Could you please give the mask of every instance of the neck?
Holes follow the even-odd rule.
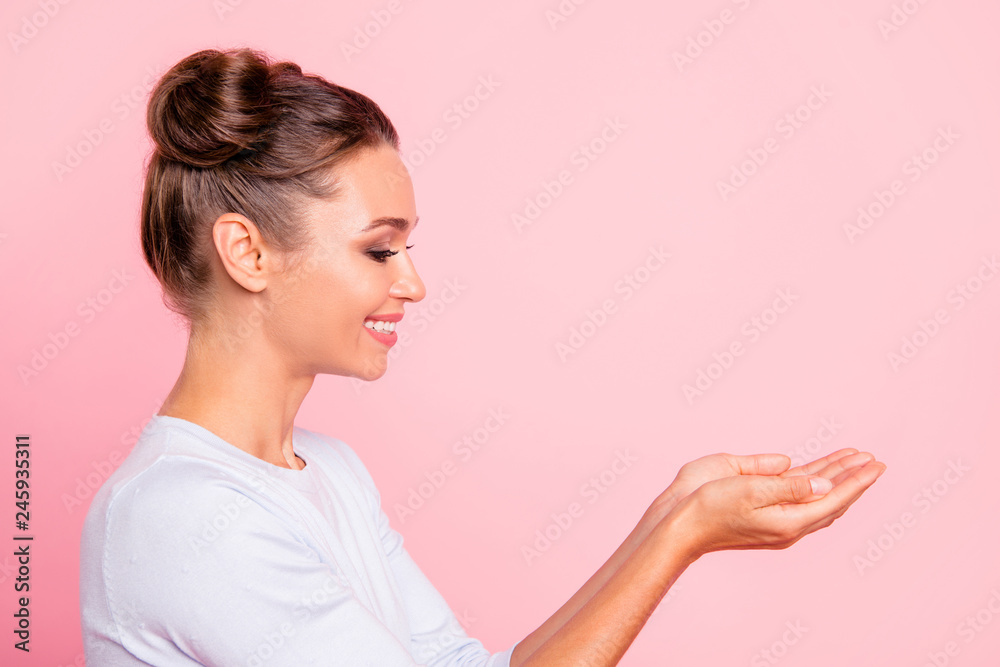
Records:
[[[259,336],[235,342],[210,330],[192,330],[182,372],[158,414],[185,419],[205,428],[229,443],[265,461],[284,468],[301,469],[304,464],[296,457],[292,447],[292,431],[296,414],[314,379],[314,375],[293,375],[284,360]]]

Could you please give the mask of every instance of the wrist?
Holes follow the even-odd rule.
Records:
[[[697,529],[698,523],[694,518],[694,511],[692,507],[692,500],[689,496],[675,502],[668,513],[661,518],[654,529],[655,538],[676,554],[685,563],[685,567],[700,558],[705,552],[702,548],[702,540]]]
[[[674,488],[672,483],[652,503],[647,510],[643,518],[652,521],[655,525],[668,516],[683,498]]]

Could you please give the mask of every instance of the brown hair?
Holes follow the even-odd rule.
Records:
[[[399,151],[398,133],[378,105],[364,95],[303,72],[294,62],[274,62],[265,54],[252,48],[224,50],[203,50],[186,57],[164,74],[150,96],[146,122],[155,147],[147,165],[141,212],[141,239],[144,258],[163,287],[164,304],[191,322],[203,316],[211,298],[210,258],[213,250],[211,225],[223,213],[240,213],[254,222],[264,240],[280,251],[300,251],[310,240],[295,210],[304,197],[330,199],[338,194],[334,168],[363,149],[386,144]]]

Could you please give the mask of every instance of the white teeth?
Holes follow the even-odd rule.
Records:
[[[396,322],[375,321],[367,320],[363,323],[366,327],[379,332],[387,333],[394,332]]]

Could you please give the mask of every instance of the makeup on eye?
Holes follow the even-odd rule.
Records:
[[[398,250],[393,251],[391,250],[374,250],[367,253],[376,261],[380,263],[385,263],[389,257],[398,254]],[[404,247],[408,250],[414,247],[412,244]]]

